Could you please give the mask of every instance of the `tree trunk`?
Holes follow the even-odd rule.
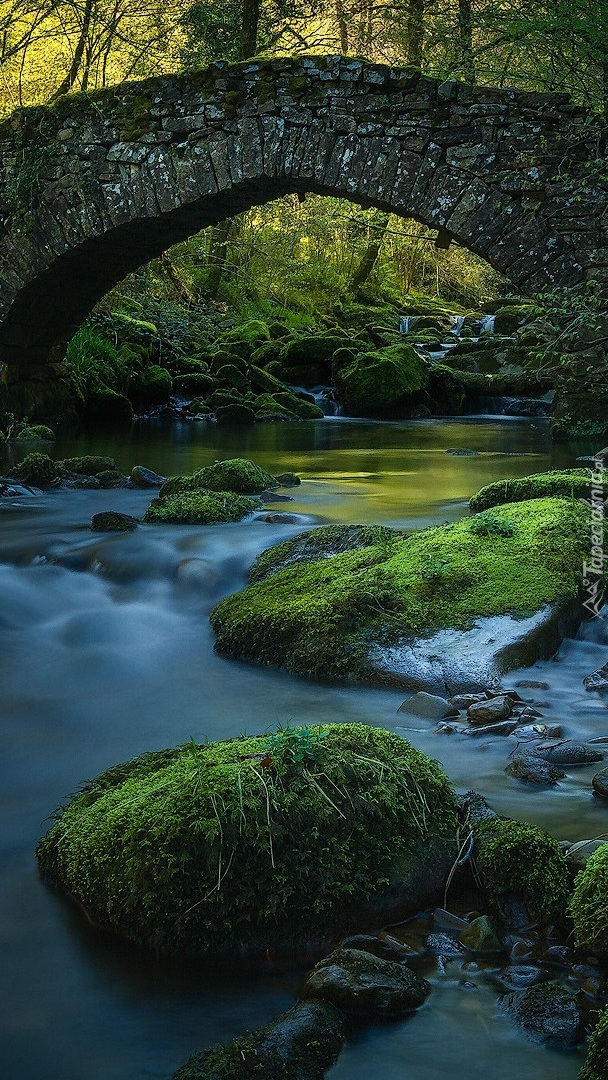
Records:
[[[72,88],[76,80],[84,53],[87,41],[92,14],[94,0],[86,0],[85,5],[80,33],[70,68],[64,79],[58,88],[52,96],[51,101],[68,93]]]
[[[336,17],[339,31],[340,41],[340,50],[342,54],[348,53],[349,47],[349,40],[348,25],[344,8],[343,0],[336,0]]]
[[[472,33],[473,29],[472,6],[472,0],[459,0],[458,16],[459,41],[461,60],[461,69],[464,80],[472,84],[476,83],[476,75],[473,54],[473,44]]]
[[[406,41],[406,61],[409,66],[421,70],[422,66],[425,25],[425,0],[408,0],[408,11]]]
[[[208,265],[209,269],[206,292],[213,299],[217,299],[226,267],[228,243],[233,223],[233,218],[228,218],[212,228],[208,254]]]
[[[362,288],[367,281],[377,261],[388,225],[390,215],[383,211],[377,211],[373,221],[376,232],[374,239],[369,243],[358,266],[353,274],[351,281],[351,286],[354,292]]]
[[[160,256],[160,263],[170,280],[180,301],[189,305],[194,305],[194,298],[189,288],[180,275],[177,269],[171,260],[167,251]]]
[[[260,11],[260,0],[243,0],[241,34],[241,59],[245,60],[255,55],[257,47],[257,42]]]

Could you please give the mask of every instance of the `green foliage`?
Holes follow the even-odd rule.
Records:
[[[581,568],[588,551],[590,516],[588,507],[570,499],[546,498],[511,505],[508,512],[515,531],[507,544],[493,535],[474,535],[467,519],[456,524],[427,529],[407,537],[338,554],[312,563],[287,565],[219,604],[210,615],[219,651],[237,658],[285,667],[290,671],[318,679],[378,679],[366,662],[369,638],[379,634],[386,643],[448,627],[466,630],[481,616],[528,613],[564,597],[576,598],[581,585]],[[424,576],[430,556],[448,565],[441,577],[441,588],[430,588]],[[272,548],[261,565],[271,566]]]
[[[588,467],[566,470],[553,470],[544,473],[532,474],[526,477],[497,481],[479,490],[469,501],[470,510],[475,511],[478,518],[486,518],[485,511],[492,507],[509,503],[552,496],[559,496],[575,498],[589,498],[591,483],[591,471]]]
[[[292,768],[297,774],[301,775],[306,767],[315,763],[319,763],[321,745],[321,741],[327,737],[329,730],[313,729],[308,727],[300,728],[292,728],[287,725],[279,728],[275,734],[269,736],[264,746],[265,750],[273,762]]]
[[[55,441],[56,436],[51,428],[45,425],[38,424],[36,425],[26,425],[20,427],[16,434],[12,437],[19,441]]]
[[[608,846],[602,846],[592,854],[583,870],[577,875],[571,903],[571,912],[574,923],[576,944],[589,950],[603,959],[608,959]]]
[[[191,524],[204,525],[239,521],[260,507],[257,501],[247,497],[220,491],[186,491],[186,492],[155,498],[149,505],[144,516],[144,521],[150,523]]]
[[[90,394],[111,390],[126,390],[132,365],[124,358],[119,349],[94,328],[85,323],[72,339],[67,348],[65,361],[72,380],[79,395],[86,399]]]
[[[598,1021],[592,1035],[584,1064],[579,1074],[578,1080],[604,1080],[608,1073],[608,1007],[600,1013]]]
[[[508,819],[492,818],[475,824],[475,868],[483,886],[493,895],[512,894],[522,897],[531,915],[544,926],[555,920],[564,920],[570,893],[569,871],[563,854],[556,840],[537,826]]]
[[[58,470],[56,465],[48,455],[37,453],[30,453],[19,464],[13,467],[12,472],[15,477],[26,485],[31,485],[44,488],[53,484],[58,477]]]
[[[269,735],[154,752],[102,774],[58,812],[58,820],[37,848],[43,876],[76,897],[93,922],[156,950],[194,954],[214,953],[226,946],[233,952],[242,944],[271,948],[281,936],[301,940],[302,934],[353,924],[354,913],[388,883],[416,873],[417,861],[426,849],[436,852],[452,845],[456,827],[456,800],[441,769],[397,735],[355,723],[308,728],[308,734],[280,737],[284,750],[266,764]],[[296,769],[291,747],[296,743],[311,748]]]
[[[504,538],[512,537],[514,530],[514,524],[508,519],[499,517],[490,510],[475,514],[468,522],[469,529],[474,535],[481,536],[500,536]]]

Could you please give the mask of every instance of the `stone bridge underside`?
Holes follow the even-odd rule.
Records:
[[[231,65],[219,62],[202,72],[158,78],[64,98],[54,106],[20,110],[0,126],[0,361],[25,368],[61,357],[61,350],[95,303],[121,278],[177,242],[222,219],[285,194],[314,192],[348,199],[420,221],[483,257],[526,294],[555,285],[580,285],[590,278],[608,283],[608,186],[597,163],[603,156],[606,131],[564,95],[476,87],[454,81],[442,82],[411,72],[336,56],[274,59]]]

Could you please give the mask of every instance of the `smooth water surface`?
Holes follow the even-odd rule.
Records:
[[[438,759],[461,791],[474,786],[503,812],[537,821],[563,837],[596,836],[608,829],[608,807],[588,795],[593,766],[574,771],[554,791],[531,793],[503,774],[512,741],[439,735],[427,724],[396,713],[403,693],[316,685],[222,659],[215,654],[207,614],[219,599],[244,585],[248,566],[262,549],[315,523],[379,521],[408,529],[455,519],[466,513],[469,494],[490,481],[573,463],[567,451],[550,447],[545,421],[483,419],[390,424],[331,420],[229,431],[210,424],[136,425],[128,435],[62,441],[51,451],[56,458],[78,453],[110,453],[125,472],[140,463],[168,475],[189,471],[226,456],[249,455],[272,472],[297,471],[304,481],[291,502],[271,504],[250,522],[214,527],[142,526],[132,534],[93,534],[88,526],[93,513],[110,508],[141,516],[152,493],[137,491],[58,491],[0,503],[0,664],[3,742],[0,767],[3,807],[0,825],[1,887],[3,1078],[11,1080],[140,1080],[166,1077],[196,1048],[231,1039],[291,1005],[300,973],[251,979],[207,977],[198,967],[157,962],[93,932],[79,915],[39,884],[32,853],[50,812],[85,780],[110,765],[145,751],[187,741],[263,732],[282,722],[360,721],[392,728]],[[526,1043],[496,1011],[496,996],[486,987],[465,991],[452,964],[424,1009],[405,1023],[367,1030],[348,1048],[330,1075],[337,1080],[404,1076],[426,1080],[448,1073],[456,1080],[503,1079],[515,1071],[524,1080],[575,1080],[578,1055],[558,1055]],[[580,679],[604,662],[608,633],[597,619],[576,642],[565,643],[558,658],[523,674],[549,683],[547,692],[529,691],[531,698],[546,701],[545,719],[563,723],[568,735],[608,736],[608,714],[599,696],[585,693]],[[263,520],[276,511],[297,515],[295,525]],[[445,453],[452,449],[476,451],[463,456]]]

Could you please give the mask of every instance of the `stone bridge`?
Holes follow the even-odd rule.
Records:
[[[607,132],[564,95],[478,87],[338,56],[302,57],[229,64],[218,62],[201,72],[156,78],[66,97],[51,107],[22,108],[0,126],[0,361],[27,370],[60,357],[65,344],[96,302],[126,274],[202,228],[287,193],[315,192],[381,208],[437,229],[440,246],[453,241],[479,254],[526,294],[555,285],[576,286],[591,278],[608,283],[608,181],[601,166]]]

